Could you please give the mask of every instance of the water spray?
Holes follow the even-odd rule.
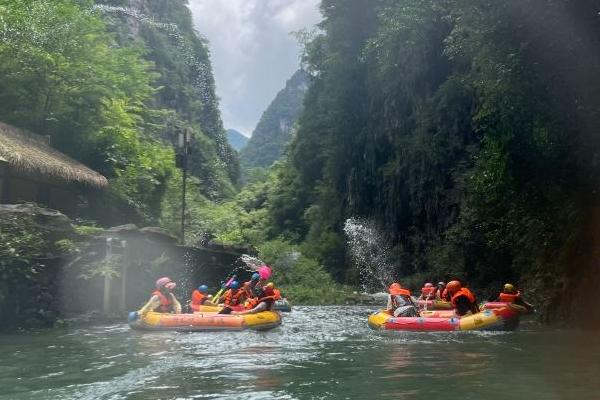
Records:
[[[345,221],[344,228],[352,261],[355,265],[360,275],[360,283],[362,290],[366,292],[373,291],[386,290],[388,285],[394,281],[393,270],[393,266],[389,261],[389,255],[391,251],[391,246],[384,236],[377,228],[373,221],[366,220],[355,218],[350,218]]]

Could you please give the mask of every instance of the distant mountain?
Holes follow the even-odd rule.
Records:
[[[239,151],[243,148],[245,147],[248,142],[249,138],[245,136],[238,131],[234,129],[228,129],[226,132],[229,143],[235,150]]]
[[[287,82],[285,88],[280,91],[263,114],[246,146],[240,153],[240,163],[244,172],[254,167],[268,167],[275,161],[280,158],[287,144],[293,136],[294,126],[302,109],[304,96],[308,88],[308,76],[304,71],[298,70]]]

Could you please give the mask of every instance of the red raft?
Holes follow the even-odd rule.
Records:
[[[369,317],[369,325],[372,329],[381,330],[416,331],[454,331],[477,330],[513,330],[518,327],[520,311],[511,304],[502,308],[485,310],[475,314],[462,317],[452,316],[445,316],[397,317],[390,316],[386,311],[381,311],[377,313],[373,314]]]
[[[532,306],[528,304],[527,305],[523,304],[512,303],[504,302],[485,302],[480,307],[481,310],[491,310],[504,308],[509,306],[518,311],[521,315],[529,314],[535,312]]]

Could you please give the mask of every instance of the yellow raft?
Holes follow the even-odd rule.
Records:
[[[254,314],[240,315],[221,315],[223,314],[197,312],[192,314],[170,314],[153,312],[149,312],[145,315],[141,317],[136,317],[130,313],[129,324],[132,329],[147,330],[193,331],[212,331],[231,330],[236,331],[248,329],[259,330],[266,330],[274,328],[281,324],[281,317],[278,312],[270,311],[265,311]]]
[[[368,323],[371,328],[377,330],[423,331],[454,331],[477,330],[512,330],[516,329],[519,323],[519,310],[510,305],[506,307],[482,311],[476,314],[461,317],[448,315],[437,315],[433,311],[431,317],[427,315],[422,315],[418,317],[396,317],[392,316],[384,310],[373,314],[368,318]],[[444,314],[440,310],[439,314]]]

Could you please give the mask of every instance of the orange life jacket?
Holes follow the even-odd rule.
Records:
[[[224,299],[224,305],[227,306],[232,306],[239,305],[242,301],[243,296],[245,295],[244,291],[240,289],[236,289],[236,290],[234,294],[233,289],[230,289],[225,292]]]
[[[259,304],[259,300],[258,299],[254,297],[251,297],[247,299],[244,305],[247,310],[253,309],[255,307]]]
[[[394,290],[394,292],[389,294],[396,295],[411,296],[411,294],[410,290],[403,288],[399,289]]]
[[[281,293],[279,289],[275,289],[275,288],[273,289],[274,293],[274,299],[276,300],[278,300],[282,299]]]
[[[520,298],[520,292],[515,293],[517,294],[512,294],[501,292],[499,295],[499,301],[501,302],[505,302],[512,303],[516,301],[516,300]]]
[[[171,297],[172,296],[165,296],[161,291],[157,290],[152,293],[153,296],[158,296],[160,300],[160,305],[155,309],[152,311],[164,313],[169,313],[173,311],[173,303]]]
[[[452,296],[451,301],[453,306],[456,307],[456,301],[459,297],[463,296],[467,297],[467,298],[472,305],[476,303],[476,299],[473,293],[468,289],[463,287],[459,290]]]
[[[207,296],[196,289],[196,290],[193,291],[192,296],[191,304],[192,308],[197,308],[202,305],[203,305],[206,300],[207,300]]]

